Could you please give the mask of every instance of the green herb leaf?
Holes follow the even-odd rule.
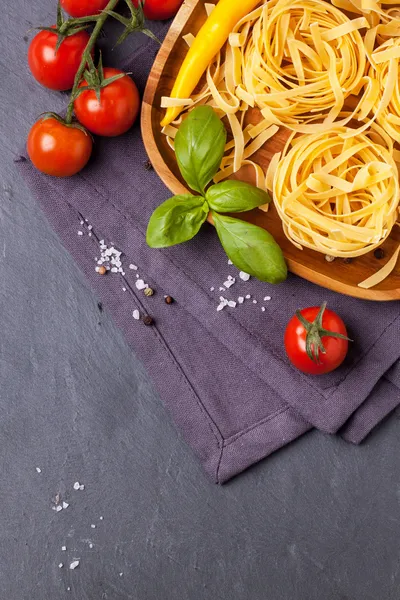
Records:
[[[271,202],[269,194],[253,185],[240,181],[232,180],[228,180],[210,187],[206,193],[206,198],[211,209],[221,213],[226,213],[230,212],[234,213],[247,211]]]
[[[212,214],[217,232],[221,243],[227,255],[236,267],[263,281],[271,283],[281,283],[287,278],[287,267],[281,249],[272,236],[264,229],[244,221],[212,212]]]
[[[191,189],[203,194],[207,185],[212,179],[218,170],[223,156],[226,142],[226,130],[222,122],[210,106],[200,106],[191,111],[188,116],[182,123],[175,138],[175,149],[178,165],[182,175]]]
[[[203,197],[196,197],[189,194],[185,194],[172,197],[159,206],[153,213],[150,219],[147,230],[146,239],[149,246],[155,248],[160,248],[172,246],[190,240],[197,234],[207,217],[208,211],[208,206]]]

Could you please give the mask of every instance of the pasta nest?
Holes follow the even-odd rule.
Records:
[[[271,122],[301,133],[314,132],[316,125],[306,125],[317,116],[325,117],[324,122],[318,126],[320,130],[329,128],[342,110],[347,97],[353,94],[357,95],[364,83],[363,78],[366,66],[366,51],[359,29],[369,27],[367,19],[362,17],[351,20],[339,9],[322,0],[272,0],[240,22],[236,30],[242,36],[242,77],[244,90],[254,99],[255,105],[259,107],[265,119]]]
[[[289,140],[273,175],[273,189],[274,203],[281,218],[286,236],[299,248],[306,247],[336,257],[354,257],[367,253],[380,245],[389,235],[398,216],[399,194],[399,184],[397,168],[392,156],[392,141],[379,126],[374,124],[368,133],[358,133],[349,137],[349,127],[334,128],[328,132],[297,136],[293,135]]]

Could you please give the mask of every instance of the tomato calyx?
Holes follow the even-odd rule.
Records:
[[[296,310],[296,315],[306,332],[306,351],[309,358],[317,365],[321,364],[320,358],[320,354],[326,354],[326,350],[322,340],[323,337],[330,337],[342,339],[349,341],[352,341],[346,336],[336,332],[324,329],[322,323],[324,313],[327,306],[327,302],[323,302],[315,319],[313,322],[308,321],[302,314],[300,310]]]
[[[90,17],[74,18],[65,18],[59,2],[57,8],[57,16],[56,25],[51,27],[44,26],[36,28],[37,30],[50,32],[57,35],[57,41],[55,50],[57,51],[65,38],[76,34],[87,29],[90,24],[98,19],[98,15],[88,16]]]
[[[101,90],[116,81],[131,73],[120,73],[111,77],[105,78],[102,61],[102,56],[100,52],[100,55],[97,67],[94,64],[92,57],[89,55],[88,64],[89,68],[85,70],[83,77],[87,84],[87,85],[79,88],[74,97],[75,101],[81,93],[91,90],[93,90],[99,103],[101,102]]]
[[[74,119],[71,123],[67,123],[61,116],[56,113],[52,112],[44,112],[39,115],[39,119],[43,121],[50,119],[55,119],[64,126],[81,130],[86,135],[93,138],[88,130],[76,120]]]
[[[114,18],[124,25],[125,29],[116,42],[116,46],[117,46],[124,42],[129,35],[135,32],[140,32],[162,45],[160,41],[145,25],[145,17],[143,8],[144,4],[144,0],[139,1],[137,8],[133,6],[132,0],[124,0],[129,9],[130,13],[130,17],[123,16],[112,10],[104,10],[108,15]]]

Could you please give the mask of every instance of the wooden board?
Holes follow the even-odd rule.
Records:
[[[180,175],[174,155],[161,131],[160,121],[165,111],[160,108],[161,96],[169,96],[178,71],[188,48],[182,36],[188,33],[196,34],[206,19],[204,0],[186,0],[175,19],[159,52],[149,77],[143,101],[142,114],[142,131],[144,143],[150,160],[161,179],[174,194],[188,192]],[[400,227],[395,227],[390,238],[382,246],[386,257],[380,260],[372,253],[354,259],[349,265],[339,258],[329,264],[322,254],[307,249],[299,250],[284,235],[280,219],[273,206],[267,214],[257,209],[242,216],[247,220],[267,229],[271,232],[282,248],[290,271],[314,283],[341,293],[361,298],[380,301],[400,300],[400,266],[382,283],[370,290],[359,288],[357,284],[365,279],[381,268],[394,252],[400,242]],[[254,155],[254,160],[262,166],[265,171],[272,156],[281,149],[288,134],[283,128]],[[248,174],[243,170],[235,175],[249,182]],[[256,110],[251,116],[253,123],[259,120]]]

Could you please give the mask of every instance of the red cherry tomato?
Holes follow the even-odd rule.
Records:
[[[81,31],[75,34],[69,36],[64,39],[56,52],[57,34],[44,30],[35,36],[30,44],[28,52],[28,62],[32,74],[37,81],[44,86],[50,89],[58,91],[67,90],[73,87],[74,79],[80,64],[84,50],[89,40],[89,34],[85,31]]]
[[[139,93],[135,84],[131,78],[126,75],[101,89],[99,103],[94,90],[83,91],[74,102],[74,109],[77,119],[92,133],[102,136],[111,137],[123,134],[132,126],[138,116],[140,105]],[[104,80],[124,72],[113,68],[104,68]],[[87,87],[87,82],[80,83],[80,87]]]
[[[72,176],[81,170],[87,163],[91,155],[93,142],[91,136],[82,129],[73,125],[69,126],[53,117],[40,118],[32,127],[28,135],[27,148],[30,159],[36,168],[45,174],[60,177]]]
[[[335,312],[325,308],[326,303],[319,307],[310,307],[297,312],[289,322],[285,334],[284,340],[286,352],[292,364],[304,373],[316,375],[328,373],[336,369],[345,359],[348,349],[347,331],[344,322]],[[307,335],[309,346],[307,353]],[[336,333],[343,337],[335,337]]]
[[[145,17],[151,20],[165,20],[171,18],[175,16],[183,2],[183,0],[145,0],[144,7],[144,11]],[[138,0],[133,0],[134,7],[138,7]]]
[[[77,18],[94,15],[104,10],[108,3],[108,0],[60,0],[61,6],[63,10],[73,17]]]

